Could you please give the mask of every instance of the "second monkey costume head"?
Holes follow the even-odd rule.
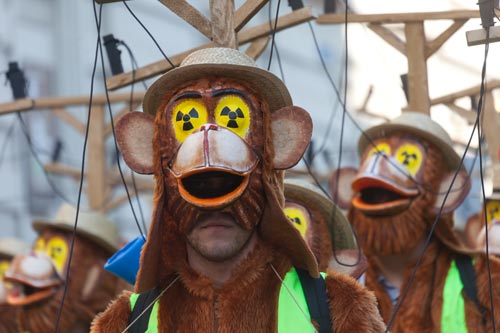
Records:
[[[135,291],[142,292],[155,286],[175,271],[177,258],[185,258],[186,236],[196,222],[209,212],[228,214],[243,228],[257,232],[262,240],[286,253],[294,265],[308,270],[311,276],[318,277],[317,263],[305,242],[283,212],[283,170],[291,167],[298,162],[309,142],[312,131],[312,122],[306,111],[293,105],[288,91],[282,82],[271,73],[256,67],[254,61],[237,50],[225,48],[211,48],[195,52],[186,58],[180,67],[164,75],[149,88],[144,99],[144,113],[128,113],[117,125],[117,137],[125,161],[136,172],[154,175],[156,180],[153,219],[141,257],[141,262]]]

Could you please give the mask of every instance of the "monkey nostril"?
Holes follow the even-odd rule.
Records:
[[[200,127],[200,131],[207,131],[212,130],[216,131],[218,130],[218,126],[213,124],[205,124]]]

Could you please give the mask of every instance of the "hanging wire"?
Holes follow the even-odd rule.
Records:
[[[7,143],[8,143],[10,138],[12,137],[12,133],[15,126],[16,121],[14,120],[13,120],[8,129],[4,138],[2,146],[0,149],[0,166],[2,164],[6,154]]]
[[[159,44],[148,29],[145,26],[141,21],[135,14],[127,4],[125,0],[122,1],[122,2],[129,12],[134,18],[141,26],[149,36],[152,40],[163,56],[171,66],[172,68],[176,67],[170,59],[165,53],[162,49]]]
[[[284,84],[285,83],[286,83],[285,79],[284,72],[280,55],[277,43],[275,39],[273,39],[274,43],[274,49],[276,53],[276,57],[278,62],[281,78]],[[273,31],[272,21],[272,0],[269,0],[268,7],[268,13],[269,27],[273,32],[276,28]],[[272,53],[270,56],[272,57]]]
[[[86,149],[88,140],[91,117],[93,95],[94,81],[97,66],[100,38],[100,25],[102,14],[102,4],[99,8],[99,17],[97,20],[95,2],[93,1],[94,14],[96,17],[96,23],[98,27],[98,32],[92,72],[91,79],[90,92],[88,108],[87,125],[86,127],[83,148],[80,179],[78,194],[76,208],[76,213],[74,225],[71,238],[71,242],[66,273],[63,293],[60,306],[58,310],[56,323],[55,324],[54,333],[58,332],[60,321],[69,283],[70,271],[72,260],[78,222],[83,185],[85,164]]]
[[[395,318],[403,303],[414,281],[418,267],[419,267],[427,249],[430,244],[433,234],[442,213],[445,204],[451,189],[462,167],[464,160],[473,138],[477,126],[478,130],[478,135],[480,138],[479,123],[483,106],[484,90],[487,58],[489,46],[489,29],[487,29],[487,42],[485,46],[485,52],[482,70],[481,79],[480,99],[478,105],[478,109],[476,119],[469,139],[464,152],[462,156],[458,167],[455,172],[449,187],[445,195],[439,211],[433,222],[422,251],[413,269],[405,289],[396,305],[388,323],[385,332],[388,332],[394,323]],[[489,263],[489,259],[487,256],[488,273],[490,292],[490,300],[492,315],[492,320],[494,332],[495,332],[495,323],[493,311],[493,298],[491,279],[491,273]],[[481,162],[481,156],[480,158],[480,164]]]
[[[268,72],[270,69],[271,65],[273,56],[273,52],[275,43],[275,36],[277,28],[279,13],[281,0],[278,0],[278,2],[276,12],[274,28],[273,27],[272,36],[271,47],[268,65],[267,68]]]

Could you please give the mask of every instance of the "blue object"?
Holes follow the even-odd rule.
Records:
[[[139,236],[118,250],[112,257],[110,257],[104,266],[105,269],[115,275],[125,280],[134,286],[136,277],[139,268],[140,256],[141,251],[145,241],[143,237]]]

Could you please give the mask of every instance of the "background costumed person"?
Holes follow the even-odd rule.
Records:
[[[53,220],[35,220],[32,227],[40,234],[33,244],[31,255],[17,255],[5,275],[5,279],[13,283],[14,287],[7,296],[8,303],[19,308],[18,315],[21,331],[34,333],[49,332],[54,330],[66,282],[66,271],[70,269],[70,278],[59,326],[61,332],[75,333],[88,332],[92,318],[105,308],[108,302],[123,290],[124,284],[116,277],[104,270],[103,266],[108,257],[116,251],[119,240],[118,232],[115,226],[100,213],[80,211],[71,267],[68,267],[69,254],[76,213],[76,209],[68,204],[62,204]]]
[[[143,103],[144,113],[129,113],[117,125],[117,138],[125,161],[136,172],[154,174],[156,180],[153,219],[141,256],[141,261],[134,294],[125,293],[94,321],[91,332],[113,333],[133,330],[127,327],[136,309],[150,309],[142,332],[253,332],[310,332],[314,331],[297,273],[301,269],[310,279],[319,277],[317,262],[299,233],[284,214],[283,180],[282,171],[296,164],[308,144],[312,130],[311,120],[306,111],[292,105],[291,97],[283,83],[274,75],[257,67],[252,59],[236,50],[227,48],[213,48],[196,51],[186,58],[180,66],[161,77],[147,91]],[[321,325],[329,332],[381,332],[384,328],[372,295],[350,277],[330,271],[325,280],[329,305],[326,313],[331,315],[334,329]],[[150,298],[139,308],[145,297]]]
[[[19,330],[16,319],[16,309],[13,307],[7,304],[7,295],[12,286],[12,285],[4,280],[4,274],[10,265],[12,258],[16,255],[24,253],[29,250],[29,245],[16,238],[2,238],[0,241],[0,332],[18,332]]]
[[[320,271],[325,272],[330,268],[335,271],[344,273],[359,279],[365,271],[367,265],[366,258],[356,244],[354,236],[349,222],[339,208],[316,186],[304,180],[286,178],[285,183],[285,214],[299,231],[306,241],[317,259]]]
[[[375,292],[383,319],[388,322],[401,295],[407,286],[417,260],[423,251],[431,226],[440,212],[440,216],[429,245],[418,268],[413,282],[390,328],[394,332],[492,332],[487,262],[484,254],[464,246],[453,230],[453,211],[463,200],[470,188],[469,179],[465,170],[461,168],[451,189],[450,184],[460,163],[460,156],[453,150],[451,139],[441,126],[422,113],[403,112],[401,116],[389,122],[368,129],[360,140],[361,167],[352,183],[353,194],[348,218],[353,224],[369,263],[366,275],[366,286]],[[500,262],[490,257],[495,318],[500,318]],[[497,319],[497,331],[500,323]],[[444,204],[443,199],[448,194]]]

